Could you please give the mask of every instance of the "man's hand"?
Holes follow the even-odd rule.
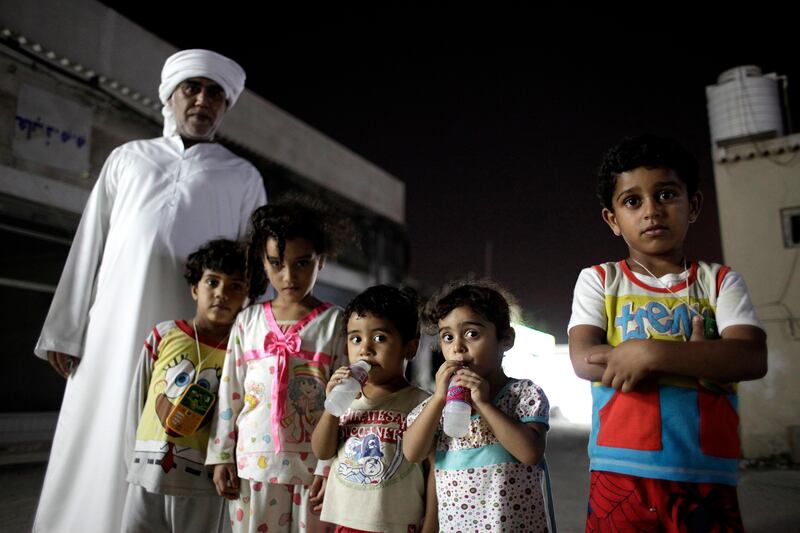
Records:
[[[67,379],[76,369],[80,361],[78,357],[59,352],[48,351],[47,354],[48,361],[58,374]]]
[[[213,481],[214,485],[217,491],[218,495],[230,500],[238,499],[239,495],[239,480],[235,465],[229,463],[225,464],[218,464],[214,466]]]
[[[314,514],[321,514],[323,503],[326,486],[327,478],[317,475],[315,475],[309,491],[309,502],[311,506],[311,512]]]
[[[657,341],[648,339],[646,340],[631,340],[623,342],[610,351],[587,356],[586,362],[593,364],[605,364],[606,367],[601,380],[604,386],[627,392],[634,390],[635,386],[653,371],[655,358],[659,357],[659,350],[661,343],[671,341]],[[705,340],[703,321],[702,317],[696,315],[692,321],[692,334],[689,342]]]

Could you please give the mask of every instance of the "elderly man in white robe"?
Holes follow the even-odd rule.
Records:
[[[251,211],[267,202],[260,173],[249,163],[212,141],[225,113],[234,104],[244,88],[245,73],[236,62],[207,50],[184,50],[169,57],[164,65],[159,93],[164,109],[164,136],[156,139],[129,142],[115,149],[108,158],[90,196],[34,353],[47,360],[68,380],[34,526],[34,532],[119,532],[126,490],[124,454],[124,436],[126,405],[136,362],[143,342],[153,325],[167,319],[191,316],[194,306],[181,274],[187,255],[212,238],[240,239],[244,236]]]

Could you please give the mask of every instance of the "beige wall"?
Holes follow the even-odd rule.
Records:
[[[800,285],[800,248],[784,248],[780,209],[800,206],[800,134],[763,142],[739,144],[714,151],[714,169],[724,258],[726,263],[743,275],[749,287],[751,296],[768,335],[769,369],[767,376],[759,381],[742,383],[740,387],[740,411],[742,418],[743,449],[745,457],[761,457],[789,451],[787,426],[800,425]]]
[[[0,0],[0,26],[25,39],[29,48],[34,44],[83,66],[83,72],[90,70],[152,100],[156,101],[161,68],[166,57],[176,51],[175,47],[127,19],[97,0]],[[305,178],[401,225],[405,223],[405,184],[401,181],[342,145],[282,110],[251,91],[246,90],[228,114],[219,132],[223,140],[234,143],[288,168]],[[103,85],[104,89],[156,120],[160,120],[160,106],[146,107],[126,96],[121,96],[118,89]]]

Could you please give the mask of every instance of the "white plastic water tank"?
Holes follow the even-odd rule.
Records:
[[[774,74],[762,75],[761,69],[753,64],[730,69],[719,75],[716,85],[706,87],[707,102],[712,142],[719,147],[733,142],[781,136],[783,132],[783,124],[779,88],[780,79]]]

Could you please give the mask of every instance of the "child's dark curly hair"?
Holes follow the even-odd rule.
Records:
[[[698,164],[695,158],[676,141],[649,134],[645,134],[638,136],[625,138],[606,152],[598,171],[598,181],[596,194],[603,207],[613,211],[613,203],[612,199],[617,178],[621,173],[641,167],[650,168],[661,168],[671,170],[685,183],[689,196],[694,195],[698,188],[699,175],[698,170]]]
[[[505,338],[511,330],[511,321],[516,319],[518,314],[518,306],[514,297],[504,288],[493,280],[485,279],[476,280],[468,279],[450,282],[432,296],[422,311],[423,331],[431,335],[438,335],[438,322],[458,307],[467,306],[494,324],[498,340]]]
[[[250,218],[250,229],[247,241],[247,278],[249,282],[250,298],[256,298],[267,290],[268,282],[263,263],[266,252],[267,241],[272,238],[278,242],[279,258],[283,260],[287,240],[303,238],[311,242],[317,255],[334,256],[344,241],[352,238],[352,227],[349,221],[336,216],[317,200],[302,196],[292,196],[284,201],[263,206],[255,210]]]
[[[404,344],[419,337],[419,302],[416,292],[410,288],[399,289],[385,285],[378,285],[367,289],[355,297],[347,306],[344,313],[345,319],[344,329],[347,330],[347,321],[354,315],[361,317],[368,314],[388,320],[392,322],[400,334]]]
[[[201,279],[206,269],[230,275],[240,274],[245,277],[246,267],[246,259],[244,247],[240,243],[225,239],[217,239],[208,242],[188,256],[183,276],[190,285],[196,285]]]

